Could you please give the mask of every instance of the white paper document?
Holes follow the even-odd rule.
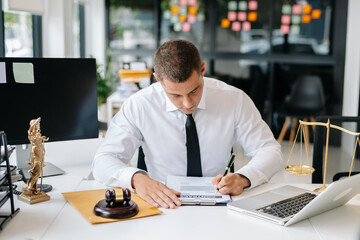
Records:
[[[181,194],[180,199],[182,202],[182,204],[199,205],[215,205],[217,204],[224,205],[229,202],[231,202],[231,198],[230,195],[224,195],[216,191],[211,181],[214,177],[188,177],[168,175],[166,183],[168,187],[180,192]]]

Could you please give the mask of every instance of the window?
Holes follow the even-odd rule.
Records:
[[[33,57],[33,42],[32,15],[29,13],[24,13],[4,12],[4,20],[5,42],[5,57]]]
[[[72,19],[73,19],[72,27],[73,39],[73,57],[80,57],[80,8],[79,3],[75,2],[73,4],[73,9],[72,11],[73,15]]]

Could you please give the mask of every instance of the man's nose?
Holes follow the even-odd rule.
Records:
[[[190,97],[189,96],[185,96],[183,99],[183,105],[185,108],[189,108],[192,107],[192,101]]]

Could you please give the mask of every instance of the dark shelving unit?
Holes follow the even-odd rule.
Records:
[[[0,200],[0,208],[2,208],[5,203],[9,200],[10,202],[10,208],[11,208],[9,213],[0,215],[0,231],[2,231],[4,227],[4,225],[8,222],[18,213],[20,209],[19,208],[15,209],[14,202],[13,187],[11,178],[11,174],[16,168],[15,166],[11,166],[9,162],[9,151],[7,147],[7,140],[5,132],[1,131],[0,132],[0,145],[3,150],[3,154],[0,154],[0,165],[1,171],[4,171],[4,175],[1,177],[0,175],[0,185],[2,189],[6,189],[5,191],[5,195],[1,195]]]

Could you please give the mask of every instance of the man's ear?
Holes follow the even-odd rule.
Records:
[[[204,76],[205,70],[206,69],[205,66],[205,61],[203,61],[201,65],[201,75]]]
[[[159,83],[160,81],[160,80],[157,76],[155,72],[153,74],[155,78]]]

